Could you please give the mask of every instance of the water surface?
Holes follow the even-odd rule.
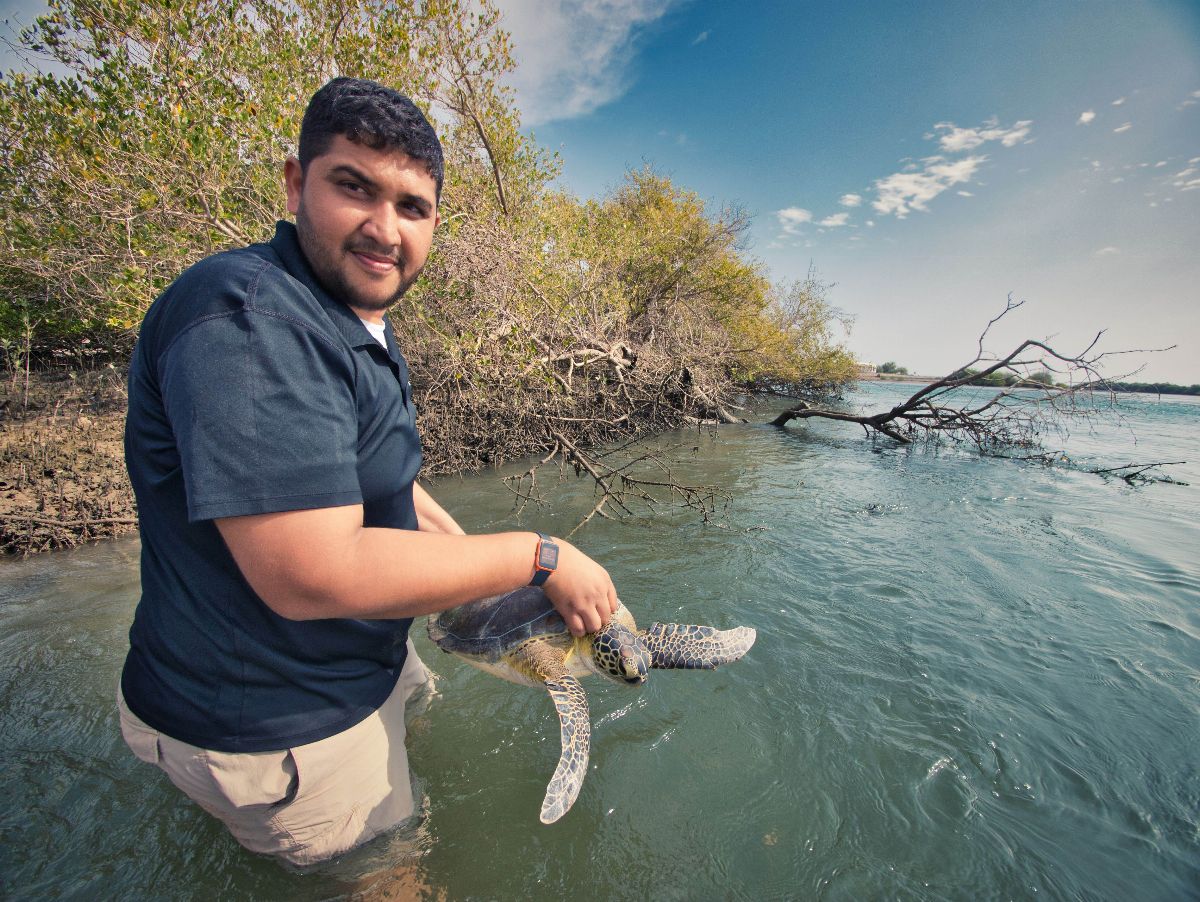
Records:
[[[981,458],[951,446],[898,448],[845,424],[747,425],[668,436],[678,476],[727,487],[734,499],[706,526],[690,512],[665,509],[652,519],[588,525],[576,542],[605,563],[638,619],[755,626],[759,641],[745,660],[714,673],[656,672],[642,690],[588,681],[593,727],[591,766],[581,797],[564,820],[547,828],[536,818],[557,755],[558,727],[548,696],[489,677],[437,651],[417,629],[420,653],[441,676],[441,698],[415,722],[409,751],[429,803],[423,826],[371,848],[332,873],[296,874],[246,852],[120,743],[112,700],[137,591],[135,539],[0,565],[0,889],[6,898],[307,899],[425,895],[450,899],[556,898],[575,893],[599,899],[1200,899],[1200,576],[1200,405],[1191,399],[1122,398],[1124,420],[1073,431],[1067,449],[1081,463],[1190,460],[1170,472],[1191,485],[1131,486],[1078,471]],[[470,531],[530,527],[565,534],[590,506],[590,489],[573,478],[551,494],[552,506],[514,518],[511,493],[492,474],[440,481],[432,490]],[[848,400],[880,408],[909,387],[869,384]]]

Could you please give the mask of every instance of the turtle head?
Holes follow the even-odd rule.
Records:
[[[605,626],[592,636],[592,659],[598,672],[617,681],[633,685],[639,685],[645,682],[651,666],[651,655],[636,633],[627,627],[614,621]]]

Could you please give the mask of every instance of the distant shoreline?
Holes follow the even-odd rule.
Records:
[[[944,377],[939,376],[937,377],[903,374],[894,374],[888,373],[884,374],[876,373],[877,374],[859,375],[856,380],[861,381],[897,382],[901,383],[924,384],[934,383]]]
[[[1112,391],[1117,394],[1140,394],[1149,396],[1196,397],[1200,395],[1195,386],[1166,386],[1158,389],[1154,383],[1144,384],[1113,382],[1106,388],[1096,390]],[[903,374],[860,374],[855,378],[860,382],[882,382],[916,384],[928,384],[942,380],[944,376],[930,376]],[[974,387],[1001,387],[980,384]]]

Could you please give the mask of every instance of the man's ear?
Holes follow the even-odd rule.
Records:
[[[296,157],[288,157],[284,166],[284,177],[287,196],[287,207],[290,213],[296,214],[299,209],[303,185],[303,170],[300,163]]]

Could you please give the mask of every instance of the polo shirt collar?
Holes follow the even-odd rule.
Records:
[[[377,340],[370,333],[354,311],[345,303],[330,296],[317,279],[300,246],[296,226],[290,221],[277,221],[275,236],[268,242],[279,258],[287,272],[307,287],[329,315],[330,319],[352,348],[373,347],[382,349]],[[394,363],[399,364],[399,351],[391,334],[390,324],[385,316],[387,353]]]

